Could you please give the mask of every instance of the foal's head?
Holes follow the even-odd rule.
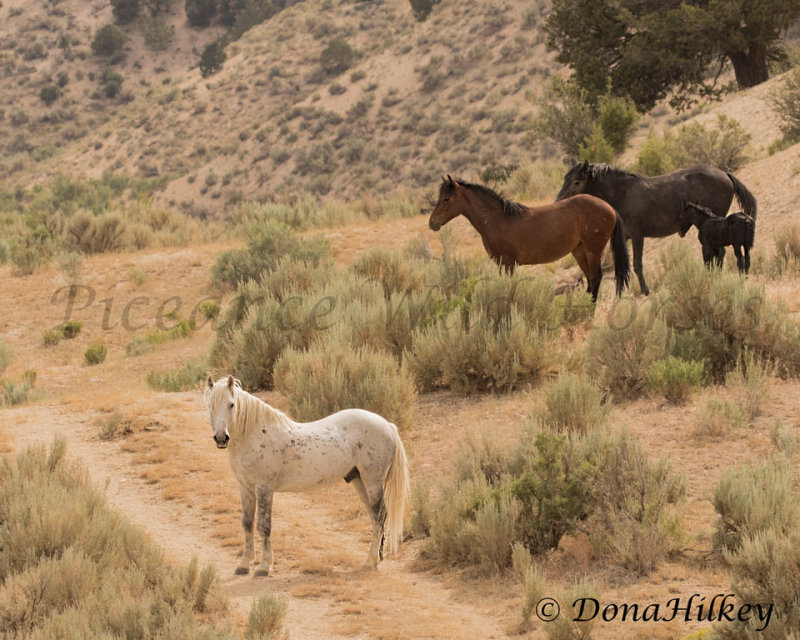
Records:
[[[709,209],[696,203],[689,202],[685,202],[681,213],[679,234],[682,238],[694,224],[699,230],[707,220],[717,218],[717,216]]]
[[[235,418],[237,402],[236,391],[241,385],[232,375],[221,379],[215,383],[209,376],[204,396],[204,401],[209,411],[211,426],[214,433],[213,438],[218,448],[226,448],[230,439],[230,426]]]
[[[433,231],[437,231],[445,224],[463,212],[464,199],[466,187],[463,182],[454,180],[448,175],[443,181],[440,187],[438,200],[429,219],[429,226]]]

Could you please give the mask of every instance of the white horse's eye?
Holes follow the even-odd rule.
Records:
[[[230,408],[233,409],[235,405],[232,401],[229,405]]]

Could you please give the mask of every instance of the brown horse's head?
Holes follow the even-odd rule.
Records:
[[[587,160],[585,162],[576,164],[569,170],[565,176],[562,187],[557,196],[556,201],[561,200],[585,192],[586,186],[590,171],[590,166]]]
[[[445,224],[461,213],[459,202],[461,199],[461,193],[465,188],[462,184],[448,176],[443,181],[441,185],[438,200],[429,219],[429,226],[432,230],[437,231]]]

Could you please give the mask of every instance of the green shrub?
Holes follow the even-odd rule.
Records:
[[[604,424],[610,408],[609,404],[603,402],[599,389],[589,380],[568,373],[560,375],[556,381],[547,385],[543,390],[544,406],[535,408],[528,417],[527,422],[529,427],[543,426],[563,432],[575,431],[582,433]]]
[[[724,555],[729,565],[732,578],[731,591],[736,594],[736,606],[745,603],[761,604],[763,614],[771,607],[771,614],[768,627],[754,615],[749,622],[743,623],[736,622],[719,624],[713,628],[713,638],[723,640],[754,640],[758,638],[773,640],[796,637],[800,634],[800,606],[797,595],[800,590],[800,573],[797,569],[800,564],[800,531],[794,525],[787,533],[774,528],[744,536],[737,551],[726,551]]]
[[[424,274],[418,263],[402,258],[400,254],[381,248],[375,248],[359,256],[351,262],[350,269],[356,274],[368,280],[374,280],[383,286],[385,298],[390,299],[393,293],[406,293],[410,291],[420,291],[424,284]]]
[[[92,51],[94,55],[118,61],[122,53],[123,47],[127,39],[124,33],[118,28],[111,23],[102,27],[96,31],[91,44]]]
[[[658,314],[674,332],[685,335],[691,334],[698,353],[694,359],[704,359],[706,372],[713,381],[721,382],[727,372],[748,352],[766,365],[774,366],[781,375],[797,375],[800,371],[800,324],[791,318],[782,304],[769,301],[764,284],[740,278],[737,274],[705,269],[701,261],[689,255],[689,249],[682,244],[673,243],[663,255],[664,269],[661,288],[658,295]]]
[[[344,38],[336,37],[329,40],[327,45],[320,54],[320,64],[324,73],[331,76],[340,74],[346,71],[353,63],[356,57],[356,53],[347,41]]]
[[[641,575],[649,573],[663,556],[676,546],[679,538],[676,521],[668,508],[683,495],[683,482],[665,461],[650,462],[641,447],[625,435],[612,437],[602,429],[595,428],[583,433],[528,429],[511,451],[499,448],[495,442],[468,440],[469,446],[456,461],[453,478],[442,487],[437,500],[430,509],[430,540],[425,552],[440,563],[448,565],[469,564],[480,566],[487,572],[495,572],[520,562],[520,546],[535,555],[557,547],[561,538],[583,521],[595,533],[592,540],[599,552],[629,571]]]
[[[331,252],[330,244],[323,236],[309,237],[300,237],[286,224],[264,217],[260,217],[247,222],[245,227],[248,249],[227,251],[219,256],[212,269],[212,281],[215,286],[226,288],[235,287],[249,279],[260,280],[266,274],[273,271],[282,259],[289,258],[305,264],[316,266],[329,257]]]
[[[579,158],[582,143],[591,136],[595,118],[586,93],[576,82],[555,77],[545,86],[543,94],[538,103],[540,108],[539,115],[532,121],[532,133],[538,139],[549,141],[557,146],[567,157]]]
[[[545,332],[529,326],[524,316],[513,308],[508,318],[496,321],[483,310],[469,313],[469,326],[464,326],[463,311],[456,309],[438,323],[414,333],[412,350],[406,354],[406,360],[420,387],[426,390],[444,386],[465,394],[481,391],[511,391],[538,379],[551,361],[552,339]]]
[[[782,84],[773,91],[770,97],[771,106],[778,116],[780,129],[788,145],[793,144],[800,141],[800,69],[796,69],[786,75]]]
[[[10,366],[13,361],[13,350],[5,341],[1,336],[0,339],[0,378],[4,374],[6,369]]]
[[[670,508],[683,497],[685,490],[684,480],[663,457],[655,461],[650,460],[641,445],[624,432],[607,446],[598,467],[591,531],[592,542],[599,553],[615,564],[635,575],[649,575],[663,558],[676,549],[681,535],[677,517]]]
[[[59,344],[63,336],[62,332],[57,329],[45,330],[42,335],[43,345],[46,346],[55,346]]]
[[[57,438],[49,449],[37,444],[0,462],[0,519],[4,524],[0,533],[0,603],[0,628],[16,637],[67,638],[112,637],[200,637],[217,640],[233,640],[238,635],[228,622],[226,597],[211,567],[199,571],[195,560],[185,567],[167,563],[148,535],[106,505],[104,495],[89,483],[88,474],[78,462],[67,457],[65,441]]]
[[[95,342],[88,347],[84,354],[84,358],[87,365],[95,365],[100,364],[104,361],[107,354],[107,347],[101,342]]]
[[[698,163],[703,163],[718,167],[727,172],[733,172],[741,168],[747,162],[751,137],[736,120],[719,114],[715,128],[709,129],[696,122],[683,125],[675,132],[669,131],[660,136],[654,133],[650,135],[640,150],[634,169],[646,175],[659,175]]]
[[[34,380],[29,379],[25,379],[20,383],[15,383],[10,380],[0,380],[0,407],[5,407],[14,406],[25,403],[35,398],[33,396],[35,377],[34,372]]]
[[[777,229],[773,237],[775,242],[775,253],[772,257],[771,262],[769,266],[768,275],[777,276],[781,276],[785,274],[796,274],[800,273],[800,224],[792,223],[781,227]]]
[[[761,414],[762,404],[767,400],[772,381],[772,366],[747,351],[738,360],[735,368],[727,372],[725,379],[725,386],[732,395],[738,405],[746,416],[747,420],[751,422]]]
[[[798,505],[793,491],[792,472],[789,461],[779,458],[773,458],[760,465],[728,470],[721,477],[715,488],[712,502],[719,516],[714,537],[715,547],[730,551],[737,550],[746,539],[770,530],[784,535],[797,527]]]
[[[45,103],[45,105],[49,106],[59,98],[61,94],[59,87],[53,84],[49,84],[42,87],[39,95],[40,99]]]
[[[102,78],[103,92],[107,98],[112,99],[118,95],[124,80],[123,76],[119,73],[108,70],[103,74]]]
[[[199,67],[202,77],[207,77],[220,70],[227,58],[227,54],[225,51],[225,41],[221,38],[210,43],[204,47],[199,60]]]
[[[118,24],[129,24],[138,17],[141,9],[140,0],[111,0],[112,9],[112,13],[115,19]]]
[[[83,326],[81,322],[77,321],[67,321],[58,328],[64,339],[72,339],[76,337],[80,332]]]
[[[288,632],[283,628],[288,608],[288,602],[285,597],[267,594],[256,599],[251,607],[244,636],[246,640],[288,640]]]
[[[434,6],[442,0],[409,0],[414,18],[418,21],[424,21],[430,14]]]
[[[657,393],[664,396],[670,402],[676,404],[683,404],[692,392],[701,386],[703,379],[704,362],[692,360],[688,361],[671,355],[664,359],[654,362],[648,367],[646,375],[648,386]]]
[[[123,414],[118,410],[114,410],[106,416],[98,421],[98,435],[101,440],[112,440],[119,434],[123,421]]]
[[[696,414],[694,433],[700,437],[724,438],[728,436],[731,431],[746,426],[747,422],[747,415],[738,405],[726,399],[721,399],[710,396]]]
[[[275,365],[275,386],[290,398],[291,412],[297,419],[307,421],[319,419],[339,410],[353,407],[366,409],[375,412],[401,427],[410,424],[412,403],[415,397],[413,381],[404,367],[398,369],[396,360],[389,355],[367,348],[354,349],[351,343],[341,331],[332,331],[313,343],[307,351],[286,350]]]
[[[595,325],[589,335],[587,349],[587,367],[589,374],[595,378],[599,387],[617,401],[639,397],[644,393],[647,385],[647,372],[652,364],[667,357],[673,344],[673,338],[665,323],[650,310],[645,312],[630,305],[636,304],[623,298],[611,312],[608,323]]]
[[[199,384],[204,381],[207,375],[205,366],[191,361],[186,363],[182,369],[158,372],[151,370],[147,375],[146,380],[148,387],[155,390],[171,392],[188,391],[198,387]]]
[[[436,283],[436,297],[430,298],[424,324],[414,332],[412,348],[403,355],[422,390],[429,390],[444,386],[466,393],[477,391],[509,391],[536,380],[549,364],[553,339],[559,327],[560,315],[551,284],[543,279],[526,277],[519,274],[501,277],[486,268],[481,271],[474,270],[469,263],[457,258],[446,258],[428,269],[430,281]]]
[[[613,96],[610,92],[598,98],[597,118],[602,137],[610,147],[614,155],[619,155],[626,149],[629,139],[635,130],[640,117],[634,102],[628,97]]]
[[[217,13],[217,0],[185,0],[185,11],[189,24],[194,27],[207,27],[210,23]]]

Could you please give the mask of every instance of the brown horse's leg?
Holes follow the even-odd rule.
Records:
[[[586,252],[588,273],[592,275],[589,279],[590,283],[590,292],[592,296],[592,301],[596,302],[598,295],[600,283],[602,276],[602,270],[601,261],[602,253],[596,253]]]
[[[591,293],[591,280],[585,249],[582,243],[581,243],[571,252],[581,270],[585,275],[587,283],[587,292]]]

